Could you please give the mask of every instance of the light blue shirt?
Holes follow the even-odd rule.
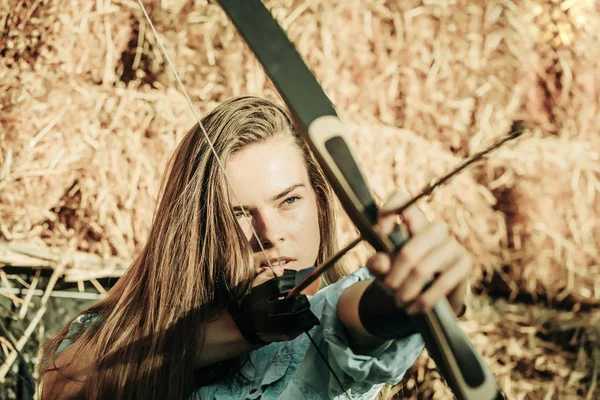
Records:
[[[337,303],[344,290],[358,281],[373,278],[366,268],[361,268],[356,272],[321,290],[310,298],[311,309],[321,322],[310,331],[310,335],[339,379],[346,392],[346,395],[305,333],[290,341],[271,343],[251,353],[248,362],[242,366],[242,372],[251,381],[242,383],[232,379],[198,389],[191,395],[190,400],[234,400],[247,399],[278,400],[319,399],[346,400],[361,400],[374,399],[385,383],[395,384],[400,381],[410,366],[414,363],[424,347],[423,339],[418,333],[405,338],[388,341],[366,354],[358,354],[352,351],[344,328],[337,316]],[[70,339],[65,339],[57,351],[57,354],[71,343]],[[68,336],[77,333],[70,329]]]

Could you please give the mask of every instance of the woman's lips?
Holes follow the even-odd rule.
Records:
[[[276,259],[271,259],[267,262],[268,261],[264,261],[261,263],[261,267],[288,267],[295,262],[295,259],[285,258],[278,258]]]

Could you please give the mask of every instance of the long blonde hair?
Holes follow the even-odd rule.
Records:
[[[214,376],[204,377],[194,373],[194,358],[203,344],[203,328],[210,319],[227,307],[232,295],[226,288],[241,287],[238,296],[246,291],[254,275],[250,249],[231,211],[227,183],[215,157],[200,128],[197,124],[188,132],[174,152],[164,177],[161,192],[146,245],[130,268],[109,292],[107,297],[80,314],[102,315],[102,323],[84,329],[72,345],[79,356],[96,360],[96,373],[85,382],[85,397],[92,399],[138,399],[185,399],[194,388],[194,375],[204,384],[232,373],[232,368],[212,368]],[[334,202],[330,187],[307,146],[294,132],[294,124],[284,109],[273,102],[255,97],[239,97],[224,102],[203,118],[202,122],[222,163],[248,145],[269,140],[282,135],[291,135],[303,156],[318,203],[321,243],[317,263],[331,257],[337,247]],[[55,337],[45,344],[44,370],[50,370],[58,347],[68,332],[69,323]],[[344,273],[339,264],[328,273],[327,281],[334,282]],[[233,372],[240,367],[240,359],[234,361]]]

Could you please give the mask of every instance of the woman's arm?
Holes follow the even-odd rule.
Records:
[[[207,322],[203,346],[199,349],[196,359],[196,368],[204,367],[222,361],[248,353],[261,347],[261,345],[252,344],[247,341],[229,312],[223,310],[214,321]],[[288,317],[293,319],[288,332],[282,333],[261,334],[260,339],[267,343],[291,340],[301,333],[299,326],[307,319],[305,314],[310,312],[308,300],[306,306],[306,313],[299,308],[297,303],[288,303],[290,313]],[[294,275],[286,277],[283,267],[263,268],[258,270],[258,274],[252,283],[253,289],[275,278],[274,274],[278,276],[281,281],[292,286],[294,282]],[[250,313],[248,317],[255,323],[265,316]],[[317,319],[311,314],[312,318]]]
[[[342,294],[338,302],[337,311],[339,319],[345,327],[350,342],[354,351],[360,353],[364,350],[378,346],[382,344],[384,340],[371,335],[364,328],[360,320],[359,313],[359,303],[362,296],[367,287],[374,281],[372,280],[364,280],[356,283],[346,289]]]
[[[44,374],[43,379],[42,400],[73,400],[84,399],[83,390],[89,377],[96,373],[96,360],[86,357],[81,357],[75,345],[70,345],[62,351]],[[195,368],[200,368],[250,352],[257,347],[250,344],[244,339],[228,312],[224,311],[216,318],[206,325],[204,346],[197,353]]]
[[[316,294],[311,300],[315,315],[319,316],[320,324],[311,334],[313,340],[316,344],[316,348],[308,343],[303,360],[294,374],[292,380],[280,398],[304,398],[314,393],[314,397],[340,400],[347,399],[344,389],[351,393],[351,398],[373,398],[383,383],[395,383],[400,381],[406,372],[422,352],[424,345],[421,335],[410,335],[400,339],[383,341],[370,335],[363,330],[358,317],[359,303],[365,288],[373,282],[373,276],[366,267],[360,269],[330,285]],[[302,336],[297,339],[299,343],[306,338]],[[324,356],[326,363],[321,361]]]
[[[87,379],[96,373],[96,361],[88,357],[80,357],[76,345],[68,345],[58,356],[45,373],[43,377],[42,400],[78,400],[84,398],[83,392]],[[217,318],[206,324],[204,346],[198,350],[195,364],[195,368],[200,368],[250,352],[257,347],[250,344],[244,339],[228,312],[224,311]]]
[[[248,353],[259,348],[261,346],[251,344],[245,339],[240,330],[227,310],[223,310],[213,319],[205,324],[197,334],[204,335],[203,343],[196,351],[196,356],[194,360],[194,368],[198,369]],[[43,399],[51,400],[60,398],[75,399],[83,388],[88,377],[96,373],[96,362],[88,357],[78,357],[74,352],[75,345],[63,344],[64,350],[57,352],[57,358],[44,375],[43,380],[44,386]],[[257,286],[273,278],[273,273],[269,270],[261,270],[253,282],[253,286]],[[78,329],[90,323],[91,319],[78,318],[74,323],[71,336],[77,336]],[[297,335],[274,335],[263,338],[269,342],[274,341],[290,340]],[[278,276],[283,274],[283,268],[276,270]]]
[[[249,343],[245,340],[231,316],[227,311],[223,311],[216,319],[208,323],[205,330],[204,344],[199,350],[197,354],[195,368],[201,368],[213,364],[217,362],[227,360],[250,352],[260,347]]]

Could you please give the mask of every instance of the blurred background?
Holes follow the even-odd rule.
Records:
[[[516,120],[525,122],[526,134],[500,149],[419,203],[428,215],[446,220],[456,238],[472,252],[475,261],[467,314],[459,322],[492,369],[510,399],[598,399],[600,274],[600,5],[594,0],[387,1],[381,0],[265,0],[338,109],[377,199],[383,199],[398,187],[414,194],[457,164],[509,132]],[[33,391],[27,376],[38,378],[39,345],[80,311],[100,298],[126,269],[144,244],[164,167],[176,144],[195,121],[135,0],[0,0],[0,399],[26,399]],[[202,115],[230,96],[249,94],[279,99],[275,89],[215,1],[193,0],[144,0],[146,6],[189,94]],[[452,398],[426,351],[395,390],[395,398],[420,399]],[[370,252],[362,246],[344,258],[350,268],[359,266]],[[342,245],[354,237],[354,227],[343,215],[339,230]]]

